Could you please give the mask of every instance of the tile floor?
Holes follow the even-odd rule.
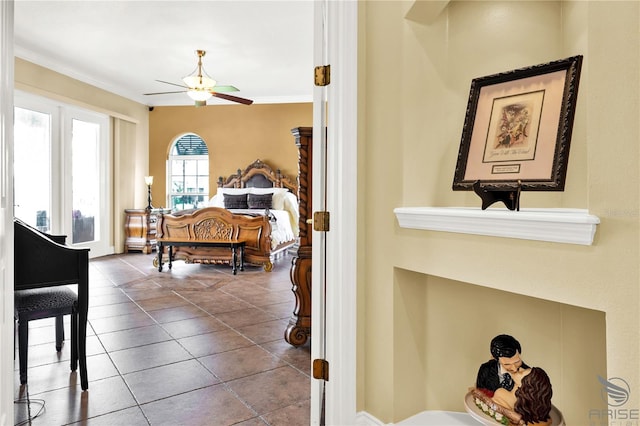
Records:
[[[291,256],[278,258],[271,274],[251,265],[234,277],[228,265],[189,265],[179,261],[161,273],[151,266],[154,255],[128,254],[103,257],[90,261],[90,305],[87,343],[89,391],[81,392],[78,374],[69,370],[69,340],[58,354],[54,346],[55,334],[53,320],[33,321],[30,325],[28,385],[20,387],[17,356],[15,363],[15,423],[41,425],[245,425],[309,425],[310,395],[310,345],[294,348],[284,341],[283,334],[295,304],[289,276]],[[68,316],[65,320],[66,336],[70,336]],[[28,396],[30,404],[22,403]]]

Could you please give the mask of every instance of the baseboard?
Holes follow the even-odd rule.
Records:
[[[385,426],[385,423],[381,421],[375,417],[366,412],[362,411],[356,414],[356,426]]]
[[[356,414],[356,426],[391,426],[395,425],[416,426],[441,426],[445,425],[450,426],[475,426],[479,423],[467,413],[442,411],[434,410],[436,411],[425,411],[416,414],[408,418],[395,423],[385,423],[381,421],[374,416],[366,412],[362,411]]]

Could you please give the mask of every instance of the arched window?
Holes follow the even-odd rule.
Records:
[[[176,140],[170,150],[168,166],[168,174],[170,181],[170,208],[177,210],[189,209],[203,207],[208,200],[209,188],[209,161],[207,145],[200,137],[194,134],[186,134]]]

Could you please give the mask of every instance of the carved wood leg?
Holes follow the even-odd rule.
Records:
[[[300,346],[305,344],[311,332],[311,246],[301,247],[298,251],[298,257],[293,257],[291,272],[292,290],[295,296],[296,302],[294,310],[284,334],[285,340],[293,346]]]
[[[158,243],[157,257],[157,263],[158,271],[161,272],[162,272],[163,266],[162,262],[162,258],[164,251],[164,246],[162,243]]]
[[[243,242],[240,246],[240,271],[244,271],[244,253],[245,245]]]
[[[231,245],[232,255],[232,271],[233,275],[236,275],[237,273],[238,261],[236,245],[234,244]]]

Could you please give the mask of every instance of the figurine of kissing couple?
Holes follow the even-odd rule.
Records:
[[[538,367],[529,367],[521,359],[521,345],[514,337],[502,333],[491,340],[490,349],[493,358],[480,366],[476,382],[476,388],[492,399],[492,401],[501,406],[513,411],[521,416],[521,424],[532,426],[547,426],[551,425],[550,413],[551,409],[552,388],[550,380],[545,371]]]

